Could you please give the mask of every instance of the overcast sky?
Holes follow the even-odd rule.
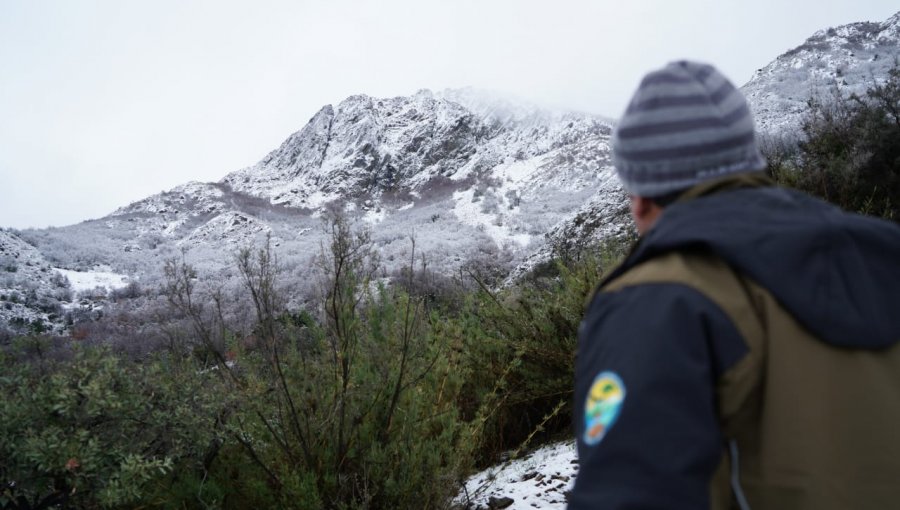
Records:
[[[714,63],[739,86],[782,52],[800,44],[817,29],[858,21],[883,21],[899,9],[896,0],[743,0],[568,1],[564,0],[341,1],[337,0],[249,1],[0,0],[0,226],[22,228],[66,225],[105,215],[121,206],[191,180],[217,181],[230,172],[254,163],[304,125],[317,110],[357,92],[377,96],[409,95],[418,90],[468,86],[506,92],[540,104],[618,117],[642,74],[673,59],[690,58]]]

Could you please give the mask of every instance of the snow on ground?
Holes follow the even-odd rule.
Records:
[[[526,246],[531,240],[531,236],[526,233],[514,233],[502,225],[498,214],[482,212],[482,201],[476,200],[475,189],[466,190],[454,192],[453,197],[455,205],[452,211],[461,222],[479,229],[486,233],[500,245],[510,241],[514,242],[521,246]]]
[[[382,208],[377,209],[371,209],[366,212],[363,217],[363,221],[364,221],[372,225],[379,223],[384,220],[386,216],[386,211]]]
[[[500,245],[511,242],[523,247],[528,245],[532,238],[529,234],[515,231],[506,226],[510,217],[518,215],[520,211],[517,198],[527,190],[527,182],[539,173],[547,157],[543,155],[522,161],[514,161],[510,158],[493,170],[492,176],[499,185],[487,188],[496,203],[493,208],[485,208],[480,197],[476,195],[476,188],[454,192],[453,197],[455,204],[453,212],[460,221],[484,231]]]
[[[167,235],[173,235],[179,227],[180,228],[187,220],[187,218],[181,218],[170,222],[163,228],[163,233]]]
[[[544,163],[546,155],[540,156],[521,161],[511,162],[504,163],[496,168],[493,175],[503,181],[502,190],[505,191],[525,182],[529,178],[536,173]]]
[[[129,277],[126,275],[103,271],[94,271],[84,272],[69,270],[58,268],[52,268],[56,271],[67,278],[71,286],[72,291],[77,292],[92,290],[97,287],[104,287],[110,290],[118,289],[126,287],[130,282]]]
[[[546,446],[534,451],[520,459],[513,460],[490,468],[469,478],[464,489],[453,502],[467,508],[507,508],[512,510],[551,509],[566,509],[567,497],[573,486],[578,469],[574,441],[568,441]]]
[[[301,200],[301,206],[315,209],[321,207],[326,203],[341,198],[338,194],[325,192],[317,190],[308,195],[306,198]]]

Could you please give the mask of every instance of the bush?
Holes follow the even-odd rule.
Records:
[[[511,288],[496,292],[481,281],[480,291],[471,295],[467,306],[459,318],[443,325],[441,333],[456,338],[465,354],[466,382],[461,407],[465,417],[480,426],[478,458],[480,464],[495,462],[501,452],[525,447],[534,439],[545,440],[556,434],[569,433],[571,426],[571,401],[574,377],[574,360],[578,330],[586,303],[607,268],[620,258],[627,246],[628,240],[609,240],[603,246],[586,248],[579,256],[570,256],[565,263],[558,259],[553,263],[554,270],[547,275],[527,278]]]
[[[195,448],[205,444],[211,432],[201,421],[208,403],[201,400],[201,381],[192,373],[186,375],[161,364],[128,365],[100,350],[77,350],[74,359],[61,364],[12,359],[12,354],[0,355],[0,457],[3,461],[0,465],[0,506],[11,508],[99,507],[127,506],[150,499],[179,463],[199,455]]]
[[[109,300],[116,301],[124,299],[135,299],[142,296],[143,292],[139,284],[135,281],[131,281],[124,287],[117,289],[113,289],[109,294]]]

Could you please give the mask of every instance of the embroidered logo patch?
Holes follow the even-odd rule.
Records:
[[[625,386],[618,375],[610,371],[604,371],[597,375],[589,390],[585,403],[585,429],[582,440],[588,445],[594,445],[600,442],[615,422],[619,414],[626,395]]]

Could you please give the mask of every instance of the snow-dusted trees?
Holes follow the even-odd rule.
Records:
[[[810,100],[802,125],[803,136],[798,145],[776,143],[763,146],[770,164],[770,172],[780,181],[812,193],[848,209],[900,221],[900,63],[890,70],[886,81],[872,85],[864,95],[852,94],[846,97],[836,90],[831,97],[818,97]]]

